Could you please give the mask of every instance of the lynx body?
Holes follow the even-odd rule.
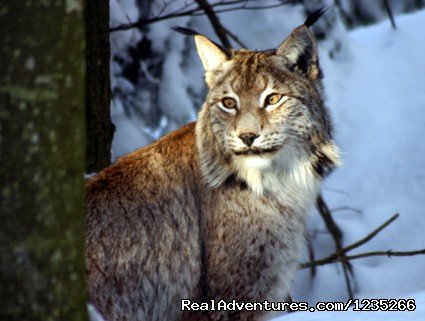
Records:
[[[298,263],[300,251],[303,245],[307,215],[317,195],[322,178],[338,162],[338,152],[332,140],[331,122],[323,101],[316,45],[308,26],[302,24],[275,50],[264,51],[234,50],[226,51],[202,35],[193,33],[204,68],[209,91],[196,123],[189,124],[155,142],[124,157],[92,178],[87,184],[87,267],[90,299],[107,321],[176,320],[265,320],[268,316],[265,311],[181,311],[183,298],[197,303],[222,300],[243,302],[286,301]]]

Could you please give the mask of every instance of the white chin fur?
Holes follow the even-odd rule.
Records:
[[[247,183],[250,188],[255,194],[260,195],[263,193],[263,173],[269,170],[272,163],[272,159],[268,157],[255,155],[238,155],[233,158],[233,165],[239,175],[237,176]]]
[[[269,168],[271,166],[271,162],[272,162],[271,158],[265,156],[251,155],[238,155],[237,157],[236,155],[234,160],[237,164],[238,162],[237,167],[243,167],[255,169],[260,169],[260,170]]]
[[[305,211],[313,204],[320,185],[320,181],[315,175],[311,163],[306,155],[297,152],[293,150],[286,150],[286,153],[280,152],[277,157],[272,157],[252,155],[238,155],[233,158],[233,164],[239,178],[245,181],[251,190],[258,195],[262,195],[265,189],[290,206]]]

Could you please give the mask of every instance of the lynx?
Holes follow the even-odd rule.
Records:
[[[294,30],[277,49],[262,51],[224,49],[201,34],[185,29],[179,30],[192,35],[205,70],[205,78],[209,91],[196,123],[191,123],[151,144],[124,157],[89,180],[87,184],[87,214],[86,253],[89,298],[107,321],[204,320],[265,320],[271,316],[265,311],[182,311],[182,300],[200,303],[223,300],[241,302],[286,301],[298,265],[300,252],[303,246],[306,220],[324,177],[338,162],[338,151],[332,139],[331,119],[324,104],[316,43],[309,27],[316,16]]]

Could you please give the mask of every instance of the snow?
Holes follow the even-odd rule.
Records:
[[[342,28],[328,40],[320,44],[320,60],[325,77],[324,82],[330,108],[336,124],[336,140],[341,149],[343,165],[328,178],[324,187],[324,197],[331,209],[351,207],[333,212],[334,218],[344,233],[343,244],[347,246],[365,236],[395,213],[400,213],[400,217],[372,240],[349,254],[383,250],[415,250],[425,248],[424,230],[425,168],[424,164],[425,150],[425,82],[425,40],[424,36],[425,14],[423,10],[409,15],[396,16],[397,30],[392,30],[388,19],[375,25],[348,32]],[[197,93],[201,93],[202,66],[192,51],[186,52],[186,42],[195,47],[192,41],[170,32],[169,26],[186,24],[208,35],[215,34],[203,16],[155,24],[149,32],[158,38],[157,49],[170,51],[164,63],[165,68],[160,98],[161,107],[165,115],[157,132],[141,130],[139,125],[125,116],[122,106],[113,106],[113,120],[117,128],[114,140],[114,155],[118,156],[138,147],[192,119],[196,111],[193,98],[187,94],[187,88],[194,88]],[[314,312],[314,320],[425,320],[425,256],[409,257],[372,257],[352,261],[355,277],[355,298],[415,298],[417,307],[416,312]],[[304,21],[301,6],[285,6],[268,10],[221,14],[221,22],[238,36],[247,47],[254,49],[266,49],[278,46],[292,29]],[[307,301],[311,306],[319,301],[347,301],[347,294],[340,264],[318,267],[315,278],[311,278],[308,270],[300,271],[294,284],[292,296],[295,301]],[[308,229],[312,235],[316,258],[322,258],[334,252],[334,244],[319,215],[313,211]],[[287,321],[312,319],[311,312],[297,312],[275,319]],[[330,55],[331,41],[342,40],[342,49]],[[129,39],[116,42],[123,48]],[[127,37],[139,37],[126,31]],[[255,20],[262,23],[247,23]]]
[[[92,321],[104,321],[103,317],[102,317],[98,311],[92,304],[88,304],[87,307],[89,316],[89,320]]]

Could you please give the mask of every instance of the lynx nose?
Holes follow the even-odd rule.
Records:
[[[238,136],[247,146],[251,146],[256,138],[259,137],[257,134],[251,133],[245,133]]]

